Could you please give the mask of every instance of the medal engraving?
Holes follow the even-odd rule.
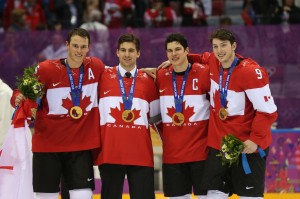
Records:
[[[82,107],[76,106],[75,106],[71,108],[69,112],[70,116],[74,119],[78,119],[82,117],[83,113],[82,109],[80,108]]]
[[[122,117],[123,121],[128,122],[128,123],[133,121],[135,116],[134,115],[133,111],[129,110],[125,110],[124,112],[123,110]]]
[[[178,126],[182,125],[184,122],[185,118],[183,114],[179,112],[177,112],[173,114],[172,119],[173,124],[177,125]]]
[[[222,120],[226,120],[228,116],[228,114],[227,110],[223,107],[219,110],[219,118]]]

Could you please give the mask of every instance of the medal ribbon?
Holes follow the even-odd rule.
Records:
[[[227,95],[229,82],[231,74],[233,70],[236,66],[238,61],[238,59],[239,58],[235,57],[233,63],[232,63],[227,75],[225,83],[224,88],[222,88],[223,80],[223,68],[222,66],[220,70],[219,81],[220,98],[220,99],[222,107],[226,108]]]
[[[126,110],[131,110],[133,98],[135,85],[137,74],[137,69],[136,69],[131,85],[128,96],[126,94],[125,85],[124,87],[124,82],[123,78],[120,73],[120,72],[118,67],[118,81],[120,86],[120,90],[125,111]]]
[[[71,69],[66,61],[66,66],[68,74],[69,82],[70,82],[71,94],[72,101],[74,106],[79,106],[80,104],[80,96],[82,91],[83,81],[84,74],[83,63],[80,67],[80,72],[79,76],[78,85],[79,86],[75,87],[74,78]]]
[[[182,113],[182,105],[184,96],[184,92],[186,84],[187,77],[191,66],[190,63],[189,64],[184,74],[183,80],[180,91],[180,95],[178,96],[177,88],[176,75],[174,70],[173,68],[172,76],[172,80],[174,95],[174,100],[176,112],[178,112]]]
[[[246,156],[247,155],[243,153],[242,156],[242,164],[244,171],[246,175],[252,173],[252,172],[249,165],[248,160]],[[258,152],[261,158],[264,158],[266,155],[265,151],[259,147],[258,148]]]

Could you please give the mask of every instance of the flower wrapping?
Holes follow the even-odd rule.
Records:
[[[222,160],[222,165],[229,164],[229,166],[230,166],[235,163],[238,164],[239,158],[239,156],[243,150],[245,145],[244,144],[241,140],[238,139],[230,133],[222,138],[221,150],[219,154],[216,156],[221,156]]]
[[[32,162],[31,139],[31,134],[28,123],[32,120],[33,114],[36,110],[38,105],[37,101],[44,93],[43,89],[44,85],[38,81],[38,79],[35,75],[36,64],[25,69],[22,78],[17,78],[17,82],[16,84],[19,90],[26,98],[16,109],[13,118],[12,124],[7,134],[2,147],[0,150],[0,198],[21,199],[34,199],[34,194],[32,184]]]
[[[29,66],[30,67],[24,69],[24,73],[22,77],[20,78],[17,77],[16,87],[17,85],[19,92],[21,92],[26,98],[26,100],[22,102],[16,110],[13,117],[14,122],[18,127],[18,124],[23,122],[25,119],[29,123],[35,119],[37,109],[40,102],[41,97],[44,95],[44,84],[40,82],[39,81],[38,77],[36,76],[36,72],[37,64],[33,64],[35,65]]]

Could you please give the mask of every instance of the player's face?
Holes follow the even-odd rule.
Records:
[[[72,37],[71,38],[70,43],[67,42],[66,44],[68,51],[68,61],[73,63],[76,64],[80,64],[80,66],[89,50],[88,38],[81,37],[77,35],[76,35]]]
[[[224,68],[229,68],[234,59],[236,46],[236,43],[231,44],[230,41],[226,40],[224,41],[216,38],[212,40],[212,46],[214,54],[216,57],[221,63]]]
[[[133,69],[136,65],[136,62],[140,55],[140,51],[137,51],[135,44],[131,42],[125,42],[120,45],[119,49],[117,49],[117,55],[119,58],[120,65],[125,69],[129,71]]]
[[[184,49],[182,45],[178,42],[175,41],[167,44],[167,48],[166,50],[168,59],[173,66],[173,67],[184,68],[186,67],[188,63],[187,56],[189,50],[188,48]]]

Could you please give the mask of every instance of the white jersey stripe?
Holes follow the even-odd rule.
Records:
[[[189,107],[193,107],[193,112],[198,114],[194,114],[189,118],[190,122],[194,122],[198,121],[207,120],[209,117],[209,102],[206,98],[206,94],[201,94],[203,95],[185,95],[184,97],[184,101],[186,101],[186,106],[182,108],[186,109],[188,104]],[[174,101],[174,97],[172,96],[160,96],[161,104],[161,110],[162,118],[164,123],[169,123],[173,122],[171,117],[167,115],[168,113],[168,109],[166,108],[170,108],[175,107]]]
[[[57,115],[66,114],[68,113],[68,110],[62,106],[63,101],[61,100],[69,98],[71,101],[70,88],[68,87],[62,87],[60,88],[56,88],[48,89],[47,92],[47,99],[49,107],[49,114]],[[93,108],[98,106],[97,102],[98,102],[97,98],[98,98],[96,90],[97,90],[97,87],[98,83],[91,83],[93,84],[83,85],[82,90],[82,98],[86,97],[90,97],[90,102],[94,102],[93,103],[86,107],[86,111],[90,111]]]
[[[100,125],[104,125],[107,123],[114,123],[117,121],[110,115],[111,111],[111,108],[116,108],[121,111],[120,103],[123,104],[121,96],[120,97],[112,96],[111,97],[107,97],[101,98],[99,105],[100,113]],[[139,98],[133,98],[132,108],[131,110],[135,109],[140,111],[140,117],[135,120],[134,119],[134,124],[137,125],[144,125],[148,127],[148,120],[147,115],[149,111],[149,106],[148,102]],[[105,117],[101,117],[101,115],[105,115]]]
[[[277,109],[276,105],[275,105],[273,97],[271,95],[269,84],[268,84],[261,88],[249,89],[245,91],[249,99],[253,104],[255,110],[262,112],[271,113],[275,112]]]

